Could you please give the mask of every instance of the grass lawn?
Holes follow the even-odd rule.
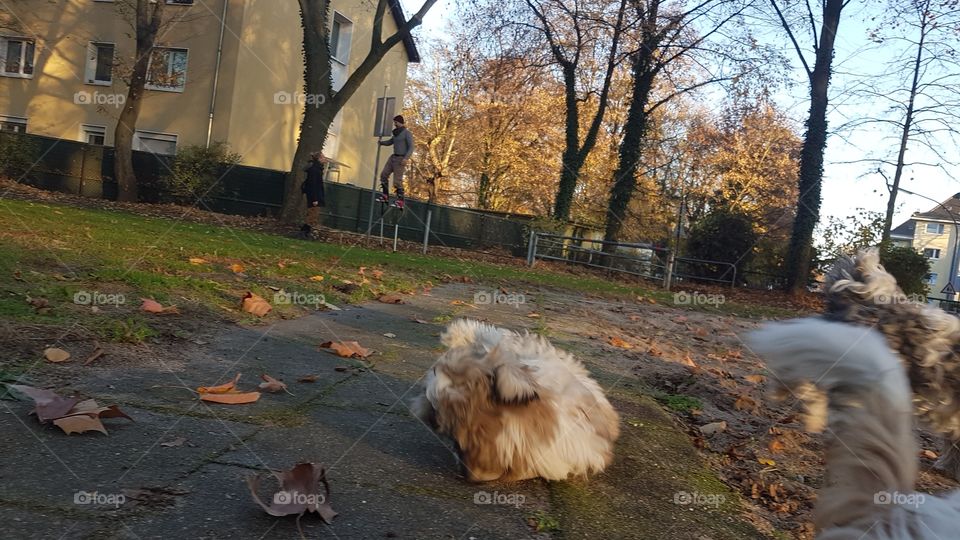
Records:
[[[313,307],[273,302],[278,290],[301,295],[322,295],[332,304],[366,301],[390,292],[413,293],[444,280],[468,278],[473,281],[512,288],[528,285],[555,287],[588,294],[633,299],[640,296],[667,304],[672,303],[672,293],[618,282],[611,279],[457,259],[306,241],[246,230],[141,216],[124,212],[86,209],[18,200],[0,200],[0,317],[26,322],[64,323],[80,315],[88,319],[91,311],[83,301],[84,294],[108,302],[122,294],[128,309],[119,314],[106,309],[93,311],[108,319],[98,326],[106,339],[138,341],[150,336],[151,329],[135,309],[143,298],[152,298],[164,304],[217,313],[229,319],[252,322],[254,318],[239,309],[241,299],[248,290],[274,303],[274,311],[267,317],[296,317]],[[787,316],[794,313],[774,308],[727,303],[718,307],[702,306],[698,309],[751,316]]]

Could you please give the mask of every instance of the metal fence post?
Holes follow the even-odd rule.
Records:
[[[396,223],[395,221],[394,231],[393,248],[393,252],[397,252],[398,237],[399,221],[397,221]]]
[[[528,250],[527,261],[529,266],[533,267],[535,260],[537,240],[537,232],[532,230],[531,231],[528,246]]]
[[[675,262],[675,252],[672,250],[668,250],[667,257],[667,261],[665,271],[664,284],[664,288],[669,291],[672,285],[673,269]]]
[[[424,232],[422,253],[425,255],[427,253],[431,223],[432,213],[432,209],[428,209],[426,219]]]

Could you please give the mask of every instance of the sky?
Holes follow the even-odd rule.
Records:
[[[840,162],[864,158],[868,153],[895,143],[883,140],[879,128],[858,130],[848,138],[833,135],[829,138],[825,159],[821,214],[821,224],[831,216],[841,218],[856,214],[859,208],[885,212],[888,195],[882,176],[869,172],[876,167],[865,164],[845,164]],[[842,90],[854,80],[844,76],[845,72],[870,66],[879,66],[889,54],[889,50],[867,48],[867,29],[871,24],[869,13],[858,13],[848,9],[841,20],[837,39],[831,93],[831,111],[827,119],[833,129],[849,118],[867,115],[876,115],[879,104],[849,104]],[[905,171],[901,185],[905,189],[941,201],[960,191],[960,182],[950,174],[956,172],[947,167],[947,171],[925,168],[909,169]],[[797,84],[790,90],[782,93],[775,99],[796,122],[800,133],[809,108],[808,93],[802,72],[797,71]],[[426,16],[419,34],[422,40],[444,37],[447,22],[456,16],[454,0],[439,0]],[[913,212],[930,210],[936,204],[923,198],[899,192],[894,227],[908,219]],[[937,159],[918,149],[912,149],[908,154],[908,159],[929,161]],[[948,154],[956,159],[958,150],[945,145]],[[892,179],[892,168],[888,168],[887,173]],[[795,54],[790,60],[796,62]]]

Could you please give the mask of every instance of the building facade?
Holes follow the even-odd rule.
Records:
[[[291,0],[166,0],[165,16],[150,63],[147,88],[137,126],[134,149],[170,155],[184,145],[207,145],[221,140],[242,157],[241,164],[284,171],[291,168],[303,111],[321,98],[303,95],[302,28],[298,2]],[[135,43],[129,2],[96,0],[9,0],[0,15],[0,130],[24,132],[109,146],[128,89],[124,80],[134,61]],[[391,50],[344,107],[329,130],[325,152],[343,165],[334,169],[332,180],[369,187],[378,165],[374,125],[378,98],[385,95],[396,110],[402,105],[408,63],[420,61],[413,39],[408,39]],[[369,52],[376,1],[331,0],[330,29],[334,90],[338,89]],[[391,0],[383,26],[384,35],[390,35],[405,21],[399,0]]]
[[[930,262],[930,273],[928,277],[929,297],[947,300],[957,300],[957,293],[951,293],[950,289],[960,289],[960,280],[957,275],[959,262],[957,252],[958,228],[955,216],[960,216],[960,199],[954,196],[927,212],[913,214],[911,218],[891,231],[891,240],[897,245],[911,247],[925,256]]]

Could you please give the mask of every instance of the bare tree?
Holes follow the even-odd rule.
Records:
[[[315,106],[306,107],[300,128],[300,134],[291,169],[285,180],[284,197],[281,217],[285,222],[292,223],[300,220],[305,210],[301,202],[302,198],[299,187],[303,172],[295,165],[306,162],[309,154],[323,147],[329,127],[338,113],[390,50],[408,37],[413,29],[421,24],[423,17],[437,0],[423,0],[420,9],[394,33],[383,39],[383,22],[390,0],[377,0],[373,22],[370,51],[358,67],[351,73],[339,90],[333,91],[331,76],[331,56],[328,32],[330,11],[330,0],[299,0],[303,34],[305,93],[310,96],[325,96],[322,100],[318,99]]]

